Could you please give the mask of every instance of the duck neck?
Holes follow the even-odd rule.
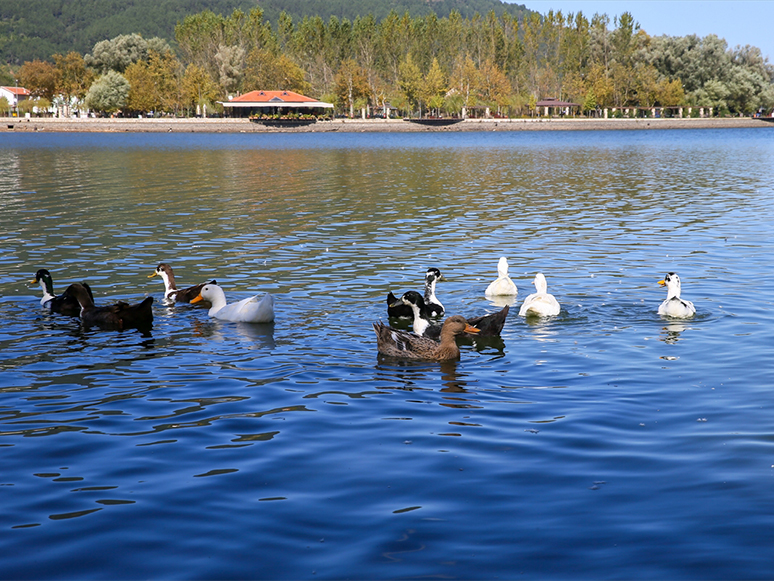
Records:
[[[46,278],[41,278],[39,282],[43,293],[43,297],[41,299],[41,305],[45,304],[55,298],[53,291],[53,285],[51,280]]]
[[[455,334],[446,329],[442,329],[440,339],[440,344],[437,350],[438,359],[456,359],[460,357],[460,351],[458,346],[457,346]]]
[[[680,299],[681,290],[679,285],[670,285],[667,289],[668,295],[666,300],[676,299]]]
[[[426,305],[430,305],[432,304],[437,305],[443,308],[442,304],[440,302],[437,298],[435,294],[436,280],[434,277],[430,277],[426,279],[425,286],[424,300]]]
[[[429,325],[429,322],[421,316],[419,306],[415,304],[411,303],[410,306],[413,312],[413,330],[415,334],[422,336]]]
[[[161,271],[159,274],[164,282],[166,290],[165,293],[166,298],[171,298],[177,291],[174,275],[165,271]]]
[[[219,289],[212,294],[215,296],[211,296],[206,300],[209,300],[212,305],[208,312],[209,316],[213,316],[227,305],[226,297],[222,290],[223,289]]]

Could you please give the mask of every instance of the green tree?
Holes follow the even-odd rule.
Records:
[[[419,68],[414,62],[410,54],[401,62],[399,69],[399,79],[398,84],[401,92],[404,96],[410,109],[413,111],[419,102],[422,88],[423,77]]]
[[[10,115],[11,109],[11,105],[7,98],[3,96],[4,97],[0,97],[0,115],[6,116]]]
[[[304,71],[286,55],[265,49],[255,49],[248,56],[246,63],[244,86],[246,90],[287,90],[303,94],[308,94],[313,91],[310,83],[306,81]]]
[[[130,88],[129,82],[122,74],[112,70],[108,70],[105,74],[99,77],[90,87],[85,99],[86,106],[99,113],[109,115],[117,112],[123,109],[126,104]]]
[[[128,67],[124,76],[130,84],[130,89],[127,99],[126,108],[131,111],[142,112],[174,112],[180,104],[180,93],[178,79],[180,64],[171,54],[161,55],[151,51],[148,61],[137,61]]]
[[[171,48],[165,40],[157,37],[146,40],[140,35],[135,33],[116,36],[109,40],[104,40],[95,44],[91,53],[84,56],[85,64],[94,69],[99,73],[103,74],[110,70],[123,73],[129,65],[140,60],[148,60],[148,52],[152,50],[160,54],[171,52]]]
[[[437,58],[434,58],[430,67],[430,69],[425,77],[420,93],[421,98],[427,105],[431,109],[438,111],[443,107],[445,96],[448,91],[448,84],[446,76],[441,68]]]

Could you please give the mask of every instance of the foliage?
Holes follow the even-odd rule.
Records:
[[[172,10],[179,16],[173,28],[176,56],[161,36],[144,40],[148,27],[124,29],[92,45],[92,52],[80,60],[78,49],[56,52],[56,66],[39,59],[25,61],[16,75],[33,94],[52,99],[56,93],[64,93],[66,103],[82,97],[88,88],[91,71],[123,70],[131,86],[127,106],[134,111],[177,112],[255,89],[284,89],[318,97],[326,95],[351,116],[366,103],[377,109],[388,101],[407,112],[427,111],[457,114],[476,105],[523,115],[535,111],[531,104],[547,96],[580,103],[584,109],[695,105],[730,114],[749,114],[774,102],[774,68],[754,46],[730,48],[718,36],[650,37],[627,12],[615,17],[549,11],[545,16],[494,0],[422,0],[342,2],[338,0],[287,0],[237,1],[224,17],[222,0],[192,0]],[[0,31],[0,55],[13,39],[15,48],[26,46],[20,32],[33,34],[19,0],[4,0],[0,13],[7,16]],[[80,3],[62,3],[61,15],[75,30],[82,22],[101,23],[110,0],[84,0]],[[148,18],[158,13],[158,5],[172,9],[171,0],[158,0],[152,8],[140,0],[114,7],[114,17],[121,20],[139,6],[146,6]],[[93,10],[91,20],[70,4],[80,4]],[[39,8],[54,0],[31,0]],[[53,40],[40,41],[40,48],[52,47]],[[7,5],[16,6],[17,13],[7,12]],[[36,16],[42,24],[48,17]]]
[[[4,96],[0,98],[0,114],[4,116],[8,115],[11,110],[11,105],[7,98]]]
[[[124,108],[126,104],[130,87],[129,83],[122,74],[112,70],[108,70],[105,74],[98,78],[91,86],[87,94],[85,99],[87,107],[99,113],[108,114],[116,113]]]
[[[164,40],[157,37],[146,40],[136,33],[117,36],[109,40],[101,41],[95,44],[90,54],[85,55],[84,59],[87,65],[102,74],[110,70],[123,73],[129,65],[140,60],[148,60],[149,51],[153,50],[160,54],[171,52],[169,44]]]

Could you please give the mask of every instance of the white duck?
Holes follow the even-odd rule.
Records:
[[[270,323],[274,321],[274,301],[272,296],[267,293],[262,296],[257,295],[232,304],[227,304],[224,292],[221,287],[215,284],[206,284],[201,290],[198,296],[189,302],[194,303],[204,300],[210,301],[212,305],[208,312],[209,316],[223,320],[235,322],[264,323]]]
[[[517,288],[515,284],[508,275],[508,263],[506,257],[500,257],[498,264],[498,278],[491,283],[487,288],[485,292],[485,296],[513,296],[517,295]]]
[[[533,281],[536,288],[536,292],[527,296],[519,312],[519,316],[554,316],[560,314],[560,306],[555,297],[551,294],[547,293],[547,282],[543,273],[537,273]]]
[[[681,284],[679,276],[674,271],[666,274],[663,280],[658,281],[659,285],[667,287],[667,298],[660,305],[658,309],[659,315],[680,318],[689,318],[695,316],[696,310],[692,302],[680,298],[681,290]]]

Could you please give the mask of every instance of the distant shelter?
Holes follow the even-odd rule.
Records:
[[[287,116],[294,115],[327,116],[334,108],[333,104],[324,102],[290,91],[255,90],[221,103],[228,117],[238,117]]]
[[[555,115],[568,116],[577,114],[579,112],[581,105],[577,103],[562,101],[556,98],[547,98],[537,102],[535,106],[540,113],[541,108],[544,116]]]

